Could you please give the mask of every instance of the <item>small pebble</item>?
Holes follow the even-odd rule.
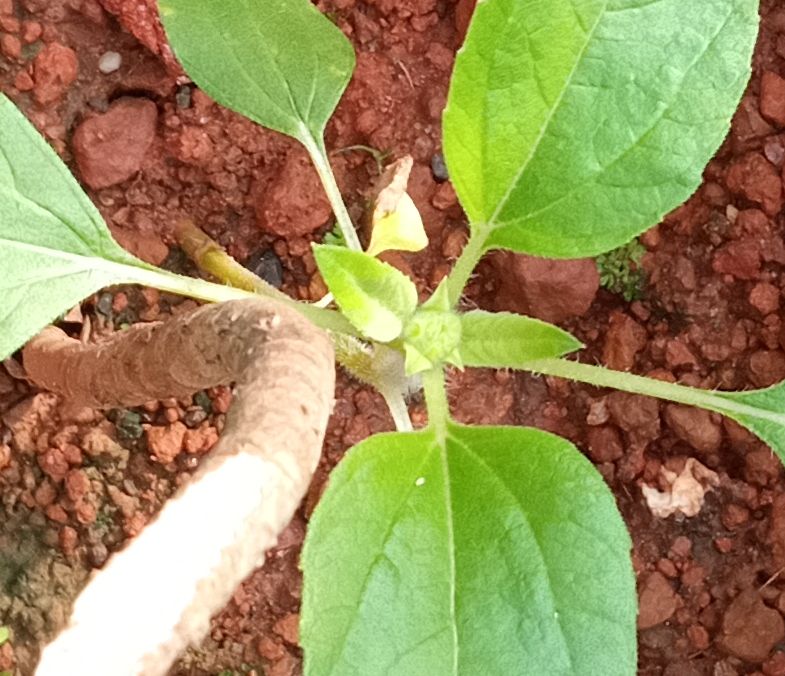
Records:
[[[114,302],[114,298],[112,294],[108,292],[105,292],[100,294],[96,303],[96,311],[106,317],[110,317],[112,314],[112,309]]]
[[[183,421],[187,427],[194,429],[208,417],[208,413],[202,408],[198,406],[187,408],[183,417]]]
[[[107,51],[99,58],[98,67],[100,72],[104,74],[110,74],[117,71],[121,67],[122,61],[122,56],[117,52],[111,51]]]
[[[119,409],[113,417],[116,427],[118,439],[130,441],[138,439],[142,436],[144,431],[141,425],[141,417],[139,413],[132,411]]]
[[[209,396],[205,391],[198,391],[194,396],[193,400],[195,405],[200,407],[202,409],[209,415],[212,411],[212,401]]]
[[[431,159],[431,167],[432,173],[436,181],[442,182],[448,180],[449,176],[448,170],[445,161],[443,153],[435,153]]]
[[[184,85],[179,87],[175,95],[175,99],[177,107],[183,109],[191,108],[192,98],[192,90],[188,85]]]
[[[244,266],[258,276],[276,288],[281,288],[283,281],[283,268],[280,260],[273,250],[267,249],[253,254],[245,261]]]
[[[108,558],[108,549],[102,542],[98,542],[90,547],[89,552],[89,557],[91,564],[95,567],[99,567],[103,565]]]

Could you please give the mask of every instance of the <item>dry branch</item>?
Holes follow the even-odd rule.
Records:
[[[190,643],[200,640],[207,632],[210,616],[224,605],[242,579],[263,561],[265,550],[273,545],[303,496],[317,462],[333,396],[334,380],[333,353],[328,337],[294,311],[268,300],[254,299],[203,307],[189,316],[175,318],[163,324],[137,326],[98,345],[83,345],[54,328],[46,329],[24,349],[24,364],[31,379],[41,386],[75,400],[102,407],[139,404],[152,399],[184,396],[206,387],[236,381],[236,395],[222,437],[189,484],[168,502],[157,519],[97,574],[77,600],[69,627],[44,650],[37,676],[72,674],[103,676],[152,676],[165,673],[178,654]]]

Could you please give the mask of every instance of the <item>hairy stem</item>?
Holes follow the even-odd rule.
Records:
[[[337,361],[356,379],[377,389],[384,398],[398,431],[410,431],[413,429],[403,393],[407,388],[407,380],[405,376],[403,356],[399,351],[380,344],[368,345],[351,337],[333,335],[333,342]]]
[[[319,456],[334,390],[333,351],[328,337],[292,310],[263,298],[204,306],[192,314],[160,324],[136,326],[98,345],[83,345],[54,328],[47,329],[24,348],[24,362],[30,378],[40,386],[94,406],[134,405],[156,398],[184,396],[206,387],[236,381],[236,395],[220,441],[185,488],[166,504],[159,516],[94,578],[79,597],[69,626],[43,653],[37,676],[72,674],[127,676],[164,674],[182,649],[205,635],[211,615],[225,605],[239,582],[264,561],[264,554],[288,522],[306,490]]]

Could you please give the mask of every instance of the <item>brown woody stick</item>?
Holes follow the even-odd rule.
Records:
[[[168,502],[157,519],[97,574],[77,600],[69,627],[45,649],[36,674],[43,676],[69,674],[127,676],[164,674],[181,650],[205,636],[211,615],[225,605],[235,588],[263,559],[301,500],[317,463],[333,396],[334,382],[333,352],[328,338],[295,311],[268,300],[250,299],[203,307],[190,315],[154,325],[138,325],[98,345],[85,346],[49,327],[24,349],[24,364],[32,380],[42,387],[94,406],[136,405],[152,399],[184,396],[206,387],[236,381],[236,395],[221,439],[188,485]]]

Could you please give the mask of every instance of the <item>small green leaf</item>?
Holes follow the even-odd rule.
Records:
[[[406,325],[404,332],[404,343],[406,354],[406,376],[432,368],[442,363],[449,362],[461,367],[459,347],[461,340],[461,321],[458,315],[450,311],[444,312],[423,307],[416,312]]]
[[[9,628],[4,626],[0,626],[0,647],[10,639],[10,632]]]
[[[662,215],[685,200],[699,184],[703,168],[725,137],[732,115],[749,78],[751,57],[758,26],[758,0],[716,0],[711,2],[618,0],[490,0],[478,4],[464,47],[457,57],[444,119],[444,147],[451,178],[474,227],[491,231],[489,245],[550,257],[581,257],[615,248],[660,220]]]
[[[404,343],[404,354],[405,358],[404,371],[407,377],[430,370],[434,367],[434,363],[423,354],[417,347],[410,343]]]
[[[311,521],[303,554],[304,586],[301,631],[306,676],[390,676],[476,674],[579,675],[632,676],[636,667],[636,604],[635,581],[629,557],[630,541],[611,494],[596,470],[569,442],[541,431],[525,428],[471,428],[450,424],[442,441],[432,431],[374,436],[352,449],[331,476],[330,483]]]
[[[382,342],[394,340],[401,334],[404,324],[415,311],[418,301],[418,294],[414,283],[405,275],[393,267],[363,252],[353,251],[343,247],[327,245],[314,245],[314,256],[324,280],[347,319],[368,338]]]
[[[461,315],[462,334],[460,350],[465,366],[499,368],[526,368],[525,362],[537,359],[561,356],[580,349],[584,346],[575,338],[558,327],[534,318],[510,313],[492,313],[481,311],[473,311]]]
[[[355,61],[353,48],[341,31],[316,9],[309,0],[235,0],[231,2],[212,0],[161,0],[159,4],[162,20],[174,52],[191,78],[217,102],[242,114],[260,124],[305,142],[309,139],[319,140],[351,76]]]
[[[0,294],[3,300],[0,310],[0,359],[7,357],[48,323],[100,288],[118,283],[138,283],[208,299],[224,299],[234,296],[248,296],[244,292],[181,277],[155,269],[127,253],[113,240],[100,215],[58,156],[9,100],[0,93],[0,271]]]
[[[459,315],[451,308],[447,284],[443,281],[406,324],[404,332],[405,374],[409,376],[449,363],[463,369],[463,364],[459,348],[461,341],[461,323]]]
[[[629,302],[640,298],[646,281],[646,274],[640,263],[647,250],[636,238],[624,245],[600,255],[595,260],[600,278],[600,285],[611,292],[620,295]]]
[[[717,397],[738,404],[751,407],[756,410],[747,411],[730,408],[722,410],[718,408],[723,414],[731,418],[751,431],[766,443],[779,457],[785,464],[785,381],[768,388],[743,392],[712,392]]]

